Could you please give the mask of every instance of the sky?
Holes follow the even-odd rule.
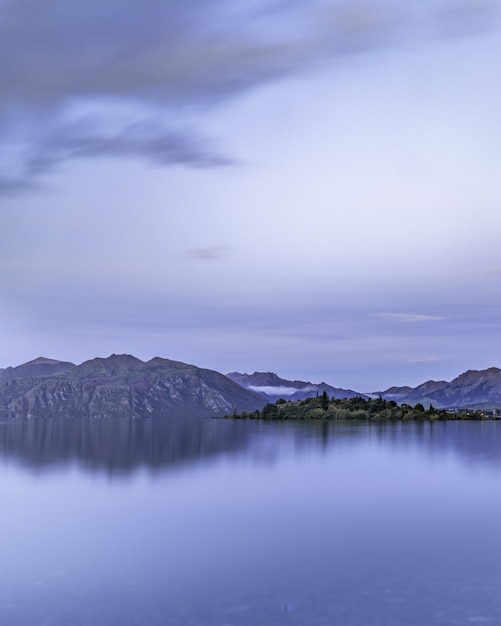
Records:
[[[147,0],[45,0],[0,0],[0,367],[15,366],[39,356],[78,362],[124,352],[146,360],[156,355],[226,372],[274,371],[285,378],[322,382],[363,392],[453,378],[464,371],[501,365],[501,0]]]

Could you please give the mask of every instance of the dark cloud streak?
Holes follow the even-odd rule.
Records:
[[[97,157],[137,157],[144,156],[158,164],[182,163],[197,167],[227,165],[230,161],[222,157],[216,156],[201,139],[186,132],[169,131],[150,123],[136,123],[125,127],[114,133],[106,133],[97,128],[93,130],[84,125],[76,125],[58,128],[46,136],[37,147],[37,151],[33,153],[27,161],[27,169],[30,175],[38,175],[52,169],[57,163],[71,159]]]
[[[225,257],[229,251],[229,248],[221,246],[206,246],[208,247],[190,249],[187,254],[193,259],[199,261],[210,261],[219,260]]]
[[[0,175],[0,195],[16,195],[22,192],[40,190],[39,180],[63,163],[73,160],[99,157],[110,158],[142,158],[161,166],[176,164],[202,168],[232,165],[233,161],[217,153],[213,148],[211,142],[202,138],[199,134],[189,131],[165,129],[154,121],[131,123],[111,132],[99,124],[80,123],[65,125],[57,125],[38,135],[37,139],[23,151],[17,173],[13,175]]]

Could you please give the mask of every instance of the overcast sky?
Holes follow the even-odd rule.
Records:
[[[280,375],[364,391],[454,377],[465,370],[501,366],[501,0],[95,0],[0,0],[0,367],[19,364],[41,355],[80,363],[90,357],[129,352],[145,360],[158,355],[225,372],[274,371]]]

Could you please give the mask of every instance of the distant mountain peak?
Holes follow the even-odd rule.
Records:
[[[18,378],[35,378],[39,376],[54,375],[58,374],[76,367],[74,363],[61,361],[40,356],[28,362],[14,367],[10,367],[0,370],[0,380],[12,380]]]
[[[78,371],[83,373],[84,372],[94,375],[104,375],[113,376],[118,374],[119,372],[134,369],[145,363],[136,357],[126,354],[116,355],[118,354],[112,354],[107,357],[96,357],[86,361],[77,367]]]
[[[25,365],[51,364],[55,364],[62,363],[62,361],[41,356],[40,356],[24,364]]]
[[[143,361],[137,357],[129,354],[116,354],[114,353],[107,357],[97,357],[91,360],[98,362],[101,361],[113,362],[117,362],[131,364],[136,364],[143,363]]]
[[[462,382],[466,381],[477,380],[480,378],[485,379],[492,379],[501,376],[501,369],[495,367],[491,367],[484,370],[468,370],[457,377],[451,381],[451,384],[458,382]]]

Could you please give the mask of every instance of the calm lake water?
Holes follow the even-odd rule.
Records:
[[[10,626],[198,625],[407,626],[501,624],[501,422],[412,424],[268,423],[215,420],[197,421],[67,420],[0,422],[0,623]]]

